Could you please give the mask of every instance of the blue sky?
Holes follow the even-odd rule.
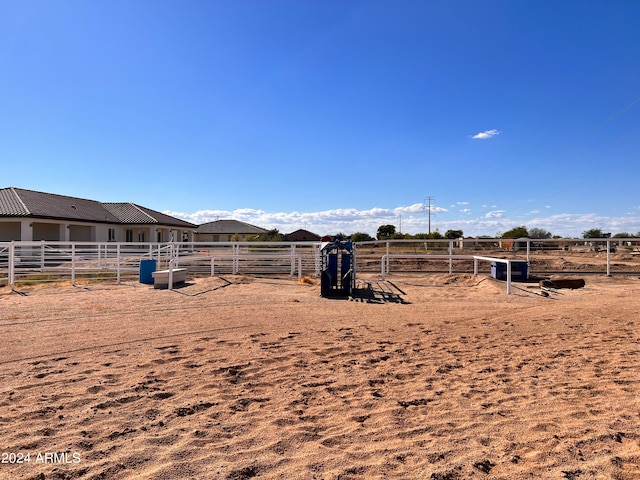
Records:
[[[427,232],[426,198],[433,197],[432,230],[461,229],[465,235],[495,235],[520,225],[542,228],[561,236],[580,236],[586,229],[640,233],[640,28],[640,2],[634,0],[358,1],[210,0],[0,1],[0,187],[11,186],[105,201],[130,201],[198,223],[220,218],[234,218],[287,233],[301,227],[323,234],[364,231],[374,235],[379,225],[391,223],[406,233]]]

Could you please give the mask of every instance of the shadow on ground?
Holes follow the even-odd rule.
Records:
[[[401,296],[407,294],[391,281],[367,281],[363,282],[359,281],[355,288],[352,291],[351,300],[367,303],[375,303],[379,304],[390,303],[411,304]]]

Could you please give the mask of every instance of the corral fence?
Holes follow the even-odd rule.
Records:
[[[189,277],[230,274],[319,276],[321,267],[320,249],[322,244],[318,242],[231,242],[145,243],[51,242],[47,241],[25,242],[0,242],[0,286],[67,281],[74,285],[81,281],[107,281],[118,283],[137,279],[140,272],[140,260],[156,259],[158,270],[177,266],[187,268]],[[362,242],[355,244],[356,271],[364,273],[450,273],[466,272],[490,273],[490,266],[483,264],[480,272],[474,272],[473,255],[515,260],[524,259],[530,264],[529,271],[536,274],[563,273],[640,274],[640,238],[566,239],[525,239],[509,240],[490,238],[475,239],[397,240]]]
[[[154,259],[158,270],[170,267],[186,267],[190,277],[229,274],[301,274],[319,275],[320,264],[319,255],[319,244],[307,242],[296,243],[278,242],[155,243],[139,243],[53,242],[41,241],[37,242],[16,242],[0,243],[0,285],[20,285],[51,282],[70,281],[73,286],[84,280],[121,282],[127,280],[133,280],[139,277],[141,260]]]
[[[450,273],[473,272],[476,263],[474,257],[482,256],[511,260],[526,260],[529,265],[529,271],[537,275],[554,274],[603,274],[608,275],[619,274],[630,275],[640,273],[640,238],[558,239],[528,239],[467,238],[463,239],[442,239],[373,241],[357,243],[357,271],[382,271],[385,275],[393,272],[418,273]],[[479,273],[490,273],[491,264],[485,264]]]

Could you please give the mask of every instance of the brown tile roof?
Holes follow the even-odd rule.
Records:
[[[0,189],[0,217],[22,217],[43,218],[117,224],[158,224],[188,228],[196,228],[197,226],[188,222],[130,203],[103,203],[93,200],[10,187]]]
[[[26,206],[21,200],[14,188],[5,188],[0,190],[0,216],[24,216],[29,215],[29,211]]]
[[[2,189],[2,191],[11,190],[15,196],[14,198],[22,203],[24,209],[18,216],[25,216],[30,217],[85,221],[105,223],[119,223],[119,220],[105,209],[99,201],[78,198],[17,188]],[[0,216],[15,216],[6,211],[0,206]]]
[[[138,207],[132,203],[124,202],[107,202],[102,205],[112,214],[119,219],[120,223],[133,224],[158,223],[153,217],[147,214]]]
[[[202,224],[196,229],[196,234],[237,234],[241,235],[266,233],[268,231],[260,227],[243,222],[229,219],[230,220],[219,220]]]
[[[288,234],[284,235],[284,241],[321,241],[321,236],[315,233],[309,231],[305,229],[299,229],[295,231]]]
[[[196,228],[196,225],[136,204],[125,202],[109,202],[103,204],[105,208],[120,220],[120,223],[127,224],[158,224],[188,228]]]

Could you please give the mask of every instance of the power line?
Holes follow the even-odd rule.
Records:
[[[432,233],[431,232],[431,207],[432,201],[435,201],[434,197],[428,196],[425,199],[425,203],[429,202],[428,203],[427,211],[428,217],[428,234]]]

